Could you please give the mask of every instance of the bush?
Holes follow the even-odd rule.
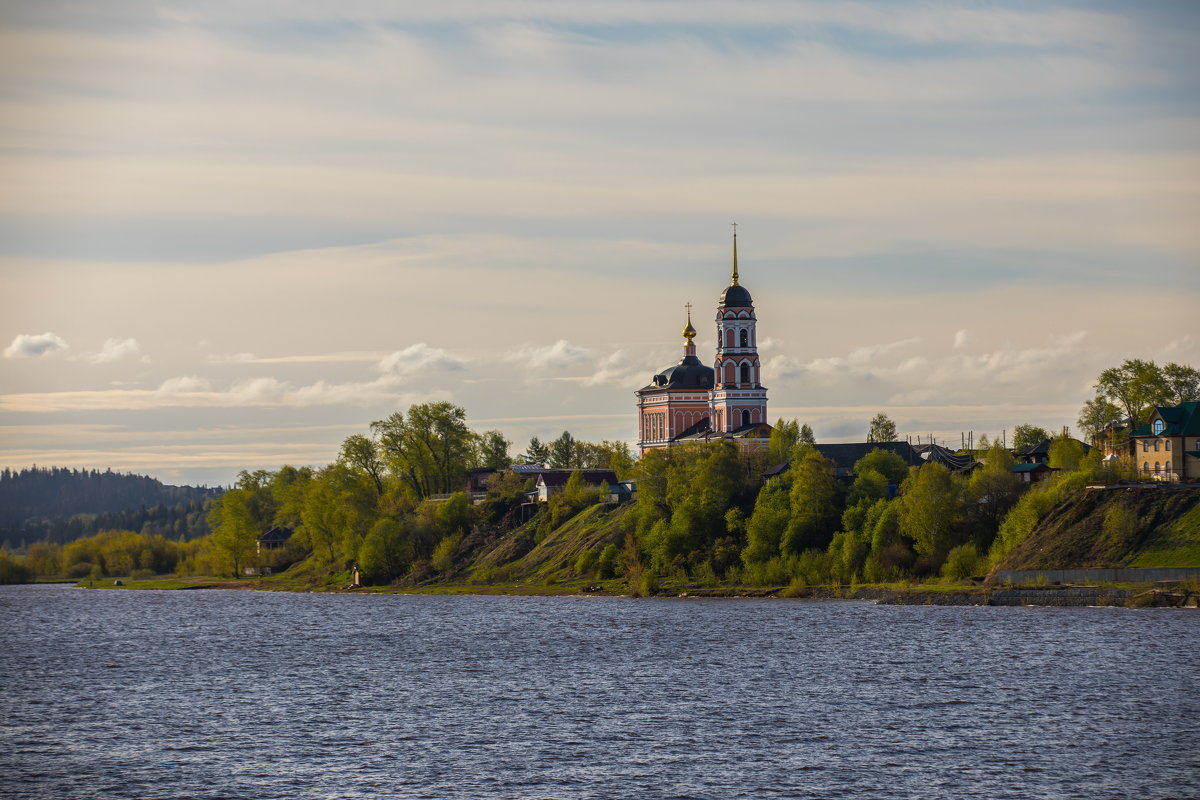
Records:
[[[0,551],[0,584],[30,583],[34,578],[34,572],[15,557],[5,551]]]
[[[585,549],[580,553],[575,562],[574,566],[574,570],[580,577],[585,577],[591,574],[597,562],[597,555],[595,550],[591,549]]]
[[[982,563],[974,543],[967,543],[951,549],[941,569],[942,576],[953,581],[962,580],[977,574]]]
[[[615,576],[617,562],[619,552],[616,544],[608,544],[601,552],[596,562],[597,577],[602,580],[611,578]]]

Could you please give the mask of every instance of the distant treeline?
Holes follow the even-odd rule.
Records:
[[[209,530],[206,518],[210,501],[221,494],[221,489],[165,485],[151,477],[107,471],[33,467],[20,470],[0,469],[0,540],[10,547],[20,547],[36,541],[67,542],[106,530],[119,529],[162,535],[174,539],[191,539],[207,535]]]

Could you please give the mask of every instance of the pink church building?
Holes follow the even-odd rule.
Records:
[[[745,446],[765,446],[771,431],[767,415],[767,390],[761,383],[761,362],[757,350],[756,317],[751,295],[739,282],[736,230],[734,232],[731,283],[721,294],[716,312],[717,344],[714,366],[709,368],[698,359],[693,339],[698,334],[692,325],[689,303],[687,324],[683,331],[685,353],[678,363],[653,376],[651,383],[636,392],[639,422],[639,453],[684,442],[730,438]]]

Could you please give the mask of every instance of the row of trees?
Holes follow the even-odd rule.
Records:
[[[1153,361],[1130,359],[1118,366],[1101,371],[1095,384],[1096,396],[1083,405],[1078,420],[1078,428],[1094,443],[1101,441],[1110,429],[1127,425],[1126,433],[1146,423],[1153,408],[1157,406],[1172,406],[1189,401],[1200,400],[1200,370],[1185,364],[1168,363],[1160,367]]]

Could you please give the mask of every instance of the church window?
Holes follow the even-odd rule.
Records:
[[[751,424],[751,412],[748,410],[742,410],[742,425],[747,426]]]
[[[741,364],[741,383],[748,384],[751,382],[751,372],[749,364]]]
[[[1164,428],[1164,421],[1161,419],[1156,419],[1153,423],[1153,435],[1160,435]]]
[[[744,348],[748,348],[750,346],[749,341],[749,333],[747,329],[742,329],[740,332],[740,346]]]
[[[727,384],[732,384],[736,382],[736,369],[735,365],[731,363],[726,363],[724,371],[725,376],[724,381]]]
[[[734,347],[734,338],[735,334],[733,329],[728,329],[725,336],[726,346],[730,348]]]

